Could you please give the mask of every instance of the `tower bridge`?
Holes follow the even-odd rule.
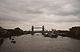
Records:
[[[43,36],[44,34],[50,32],[43,27],[45,26],[39,27],[32,26],[30,30],[28,32],[32,35],[34,35],[36,33],[42,33]],[[38,29],[42,29],[43,30],[38,30]],[[34,30],[37,29],[37,31]]]

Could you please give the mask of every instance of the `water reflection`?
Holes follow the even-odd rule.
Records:
[[[3,41],[2,37],[1,39],[0,37],[0,47],[2,45]]]

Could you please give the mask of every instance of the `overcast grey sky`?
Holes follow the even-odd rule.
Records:
[[[80,24],[80,0],[0,0],[0,26],[4,27],[5,28],[10,28],[19,27],[25,30],[30,29],[31,25],[37,26],[41,26],[43,25],[48,29],[52,28],[59,29],[68,29],[73,26],[79,26]]]

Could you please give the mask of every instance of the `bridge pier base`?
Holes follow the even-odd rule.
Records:
[[[34,35],[34,33],[31,33],[31,35]]]

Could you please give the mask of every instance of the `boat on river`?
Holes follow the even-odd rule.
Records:
[[[49,31],[49,32],[44,34],[44,38],[45,37],[57,38],[59,36],[53,31]]]
[[[49,37],[48,33],[46,33],[45,32],[44,37]]]
[[[49,37],[53,38],[57,38],[58,37],[57,33],[56,35],[54,31],[50,31],[48,34]]]

